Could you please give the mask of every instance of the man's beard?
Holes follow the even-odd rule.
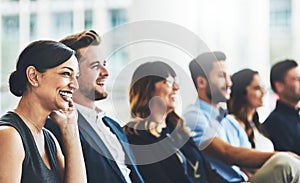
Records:
[[[294,94],[296,95],[290,94],[285,94],[284,98],[285,97],[289,102],[295,103],[299,102],[300,98],[300,95]]]
[[[101,100],[107,98],[108,95],[107,92],[104,91],[100,93],[100,92],[95,91],[97,90],[88,90],[90,91],[85,91],[83,92],[86,97],[92,100],[96,101]]]
[[[215,88],[211,89],[208,85],[206,89],[206,94],[207,96],[211,101],[212,102],[216,104],[220,102],[226,102],[226,98],[223,95],[219,89],[213,86],[211,86]]]
[[[107,92],[104,92],[100,93],[95,91],[94,100],[96,101],[101,100],[107,98],[107,94],[108,96]]]

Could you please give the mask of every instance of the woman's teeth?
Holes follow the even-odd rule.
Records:
[[[63,99],[64,98],[66,100],[70,100],[72,97],[72,93],[71,92],[67,92],[61,91],[59,92]]]

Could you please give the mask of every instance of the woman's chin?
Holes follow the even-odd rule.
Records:
[[[63,110],[64,111],[68,110],[69,106],[69,105],[66,101],[64,104],[60,104],[59,107],[58,111],[59,110]]]
[[[166,112],[169,113],[175,110],[175,107],[173,106],[171,106],[167,108]]]

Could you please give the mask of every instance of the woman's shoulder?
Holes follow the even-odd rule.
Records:
[[[139,121],[131,121],[126,124],[123,128],[126,135],[130,143],[139,144],[146,144],[153,143],[154,140],[155,142],[157,138],[151,134],[149,130],[147,129],[147,125],[145,121],[143,120]]]
[[[13,112],[12,111],[8,111],[8,112],[2,115],[0,119],[0,125],[8,125],[13,126],[11,125],[15,124],[16,118],[17,118],[17,114],[16,114]]]
[[[145,130],[145,125],[142,124],[145,124],[144,120],[131,120],[133,121],[129,121],[123,128],[124,131],[127,136],[133,135],[137,135],[141,132]]]
[[[10,153],[10,157],[11,155],[13,158],[13,153],[14,153],[19,156],[21,156],[24,160],[25,155],[25,151],[23,145],[22,137],[21,136],[15,127],[6,125],[1,125],[0,128],[0,151],[1,156],[5,154],[3,153]]]
[[[25,133],[25,126],[22,122],[22,119],[15,113],[11,111],[9,111],[0,118],[0,137],[1,141],[0,142],[1,150],[0,154],[4,156],[3,151],[7,152],[11,152],[10,158],[11,157],[15,156],[13,154],[15,151],[19,157],[20,156],[22,160],[25,159],[25,152],[26,148],[24,142],[29,139],[27,139]]]
[[[0,118],[0,132],[2,137],[1,140],[2,142],[4,137],[3,136],[7,137],[6,138],[10,138],[16,140],[20,139],[21,141],[21,136],[19,126],[18,128],[18,123],[17,121],[21,119],[17,119],[17,115],[15,113],[11,112],[8,112]]]
[[[25,157],[25,152],[20,134],[18,132],[15,128],[11,126],[1,125],[0,128],[0,154],[1,154],[0,158],[0,162],[6,165],[1,167],[0,168],[0,172],[6,172],[8,173],[4,177],[0,176],[1,177],[0,179],[4,181],[5,182],[11,181],[15,182],[15,180],[20,181],[21,177],[21,176],[17,170],[21,170]],[[10,173],[7,172],[7,170],[10,170]]]
[[[135,129],[136,122],[132,121],[129,122],[125,125],[123,126],[123,130],[128,139],[129,141],[130,139],[131,138],[137,135],[138,134],[138,130]]]

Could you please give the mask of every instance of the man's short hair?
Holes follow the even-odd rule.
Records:
[[[224,61],[226,60],[226,56],[223,52],[217,51],[213,51],[215,52],[206,52],[201,54],[191,61],[189,65],[189,69],[191,74],[192,79],[197,90],[197,77],[201,76],[208,80],[208,75],[211,71],[213,68],[213,63],[217,61]]]
[[[82,56],[78,50],[92,45],[98,45],[101,43],[101,39],[99,35],[93,30],[89,30],[78,33],[70,35],[66,37],[59,41],[74,50],[76,52],[75,56],[79,61]]]
[[[275,86],[275,82],[281,82],[283,83],[287,73],[289,70],[298,66],[297,62],[293,60],[289,59],[285,59],[285,60],[279,62],[273,65],[271,69],[270,76],[270,81],[272,90],[276,93],[277,93],[276,87]]]

